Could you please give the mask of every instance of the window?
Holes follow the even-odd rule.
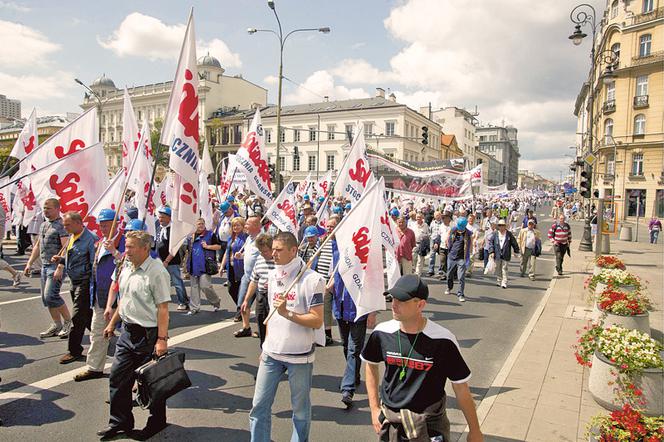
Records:
[[[609,144],[611,143],[611,139],[613,132],[613,120],[609,118],[605,120],[604,124],[604,128],[605,144]]]
[[[326,169],[327,171],[334,170],[335,168],[335,155],[333,154],[327,154],[326,161]]]
[[[293,132],[294,136],[294,140],[295,142],[299,142],[300,140],[300,130],[296,129],[294,129]]]
[[[286,141],[285,131],[283,127],[279,128],[281,129],[280,138],[280,142],[282,142],[282,143]]]
[[[138,112],[138,119],[139,121],[142,120],[142,112],[140,109]]]
[[[641,153],[635,153],[633,154],[632,155],[632,162],[631,175],[636,176],[642,176],[643,174],[643,154]]]
[[[656,215],[659,219],[660,218],[664,217],[664,190],[661,190],[661,189],[656,191],[655,208],[655,217]]]
[[[284,171],[286,168],[286,158],[282,156],[280,156],[279,159],[279,171]]]
[[[315,171],[316,169],[316,157],[312,155],[311,155],[309,156],[308,157],[308,171]]]
[[[373,135],[373,123],[364,123],[364,130],[365,136],[369,136]]]
[[[627,208],[627,216],[638,216],[642,217],[645,215],[646,197],[646,189],[630,189],[626,190],[628,197],[626,202]]]
[[[395,134],[395,122],[386,122],[385,125],[385,135],[388,136],[394,136]]]
[[[352,140],[354,136],[353,131],[353,124],[345,124],[346,141],[347,140]]]
[[[614,43],[611,47],[611,51],[615,54],[616,58],[616,63],[618,63],[620,55],[620,43]]]
[[[615,81],[608,84],[606,86],[606,100],[607,102],[611,102],[615,100]]]
[[[606,156],[606,166],[605,173],[608,175],[612,176],[614,175],[615,167],[615,159],[612,153]]]
[[[616,17],[618,14],[618,0],[614,0],[611,5],[611,17],[612,19]]]
[[[266,129],[265,132],[265,142],[267,143],[271,143],[272,141],[272,130],[270,129]]]
[[[639,42],[639,57],[645,57],[650,55],[651,51],[651,47],[652,39],[651,34],[645,34],[640,37]]]
[[[299,154],[293,156],[293,171],[299,171],[300,169],[300,158]]]
[[[335,138],[335,132],[334,134],[335,129],[335,125],[331,124],[333,125],[327,125],[327,139],[330,140],[334,140]]]
[[[648,13],[653,11],[654,7],[654,1],[652,0],[643,0],[642,7],[642,13]]]
[[[639,114],[635,116],[634,121],[634,128],[633,135],[645,135],[645,132],[646,118],[644,114]]]
[[[646,75],[641,75],[643,76],[638,76],[636,82],[636,96],[644,96],[648,95],[648,76]]]
[[[240,144],[242,141],[242,126],[238,124],[233,126],[234,131],[233,134],[233,144]]]
[[[309,141],[316,141],[317,132],[317,128],[315,127],[309,127]]]

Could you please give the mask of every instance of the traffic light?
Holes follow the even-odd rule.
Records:
[[[586,169],[581,172],[580,189],[581,187],[580,194],[582,197],[590,199],[591,197],[591,175],[592,177],[591,169]]]
[[[428,145],[428,128],[427,126],[423,126],[421,127],[422,135],[422,139],[421,143],[424,145]]]
[[[272,164],[268,164],[269,173],[271,181],[272,182],[276,181],[275,180],[275,166]]]
[[[593,191],[593,194],[594,198],[599,198],[599,189],[598,191],[597,189]]]

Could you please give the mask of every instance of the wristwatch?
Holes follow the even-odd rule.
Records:
[[[289,310],[287,314],[288,318],[293,318],[294,316],[294,312]]]
[[[166,341],[170,338],[167,336],[159,336],[158,335],[157,340],[161,340]]]

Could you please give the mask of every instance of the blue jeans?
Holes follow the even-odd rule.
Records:
[[[440,262],[438,270],[438,274],[446,274],[447,268],[446,264],[447,254],[447,249],[443,249],[439,248],[436,252],[432,249],[430,256],[430,259],[428,271],[430,273],[435,273],[435,264],[437,255],[440,255]]]
[[[53,275],[57,267],[57,264],[48,264],[46,265],[42,265],[41,274],[41,288],[42,300],[45,307],[52,308],[57,308],[64,305],[64,301],[60,295],[60,290],[62,283],[62,279],[57,281],[53,279]]]
[[[650,243],[653,244],[657,244],[659,232],[659,230],[652,230],[650,233]]]
[[[360,354],[364,344],[367,326],[367,319],[365,318],[356,322],[340,320],[337,320],[340,333],[342,340],[344,357],[346,360],[346,365],[341,384],[341,392],[346,391],[355,392],[355,383],[359,383],[361,363]]]
[[[185,287],[180,271],[180,265],[171,264],[166,267],[170,277],[171,286],[175,287],[176,294],[179,304],[184,305],[189,305],[189,300],[186,293]]]
[[[241,306],[243,302],[247,292],[250,281],[250,275],[246,273],[242,276],[240,283],[240,285],[238,293],[238,301],[236,305]],[[255,301],[255,296],[254,296],[250,305],[253,304],[254,299]]]
[[[291,392],[291,398],[293,429],[291,442],[303,442],[309,440],[309,433],[311,421],[311,407],[310,394],[312,379],[313,363],[294,364],[276,360],[263,353],[258,370],[252,406],[249,416],[251,437],[251,442],[271,442],[271,409],[280,380],[284,372],[288,372],[288,379]]]
[[[448,259],[447,286],[450,291],[453,289],[454,283],[454,275],[456,269],[456,274],[459,281],[460,286],[457,295],[460,296],[464,295],[465,283],[466,262],[465,259],[460,259],[456,260],[452,258]]]

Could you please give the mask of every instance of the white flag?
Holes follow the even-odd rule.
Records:
[[[329,169],[324,176],[319,179],[315,185],[315,189],[317,193],[317,196],[327,197],[331,186],[333,181],[332,176],[333,171]]]
[[[31,153],[38,145],[38,139],[36,115],[36,110],[34,107],[18,137],[11,151],[10,156],[20,160]]]
[[[208,176],[214,173],[214,170],[209,152],[208,144],[206,139],[201,162],[201,170],[199,174],[198,192],[199,198],[199,208],[201,213],[201,217],[204,218],[207,228],[211,228],[213,223],[213,213],[209,189],[209,185]]]
[[[299,183],[297,191],[299,195],[309,194],[309,192],[312,182],[312,175],[310,171],[309,173],[305,179],[305,180]]]
[[[387,202],[383,196],[382,205],[380,212],[381,231],[382,243],[385,249],[385,255],[386,263],[385,270],[387,277],[387,286],[392,288],[401,275],[398,262],[396,256],[396,251],[399,241],[397,233],[397,225],[389,215]],[[380,194],[385,196],[385,190],[384,179],[381,177],[376,185],[379,189]]]
[[[363,193],[375,180],[370,169],[368,158],[366,154],[366,148],[363,130],[361,125],[353,142],[345,162],[339,173],[335,186],[335,194],[340,195],[345,198],[350,200],[352,204],[359,201]]]
[[[169,166],[174,173],[174,195],[172,201],[172,222],[169,252],[175,255],[187,236],[193,232],[198,215],[199,129],[199,103],[198,90],[199,82],[197,69],[193,9],[189,17],[172,89],[168,108],[161,135],[160,143],[169,146],[170,154]]]
[[[122,211],[124,200],[123,192],[125,188],[126,177],[123,169],[120,169],[112,180],[111,178],[110,184],[88,211],[87,221],[87,227],[96,233],[99,238],[103,236],[99,227],[97,219],[102,209],[113,209],[117,214],[117,221],[118,225],[123,220]]]
[[[482,184],[483,180],[482,171],[482,165],[479,165],[467,172],[469,176],[470,181],[472,185],[478,184]]]
[[[126,175],[134,153],[137,149],[138,143],[140,135],[134,111],[127,88],[125,87],[124,92],[123,113],[122,122],[123,126],[122,139],[122,167]]]
[[[269,220],[275,224],[279,230],[289,232],[296,236],[297,236],[299,226],[297,221],[295,199],[295,195],[298,187],[290,181],[284,188],[268,209],[266,216]]]
[[[148,233],[156,235],[156,219],[157,221],[156,208],[153,198],[155,190],[154,184],[150,196],[149,194],[154,162],[150,159],[152,150],[151,146],[149,126],[146,119],[143,124],[138,143],[139,149],[133,153],[135,165],[130,166],[130,171],[128,176],[129,182],[128,188],[135,192],[135,201],[138,212],[139,219],[144,220],[146,224]]]
[[[248,188],[258,196],[264,199],[269,206],[273,201],[267,156],[264,141],[264,134],[259,110],[257,108],[248,132],[241,146],[238,150],[236,157],[237,169],[246,175]]]
[[[357,308],[357,319],[366,314],[371,312],[385,309],[382,255],[382,247],[380,215],[380,210],[384,209],[383,194],[380,190],[380,186],[376,184],[366,190],[366,194],[337,227],[335,234],[339,251],[338,271]]]
[[[12,212],[10,203],[11,201],[11,190],[13,186],[9,186],[3,187],[0,191],[0,205],[5,212],[5,216],[8,221],[12,219]],[[6,185],[10,178],[8,177],[0,178],[0,187]]]

